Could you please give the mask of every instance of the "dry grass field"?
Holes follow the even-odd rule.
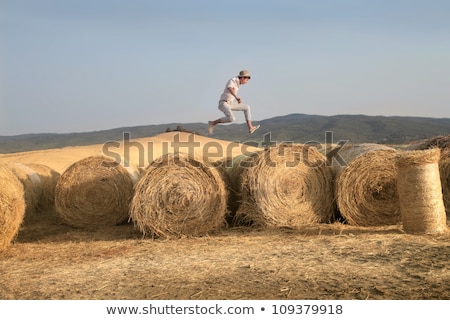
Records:
[[[14,242],[0,254],[0,299],[8,300],[43,299],[143,299],[164,300],[281,299],[371,299],[375,300],[420,299],[450,300],[450,232],[434,235],[413,235],[404,233],[401,225],[382,227],[358,227],[341,224],[312,224],[297,228],[276,228],[228,227],[203,237],[165,240],[146,238],[130,223],[114,226],[78,229],[65,225],[53,210],[26,217]],[[16,154],[0,155],[0,162],[44,163],[61,173],[72,163],[85,157],[102,153],[101,145],[38,151]],[[152,141],[156,157],[165,141],[173,141],[174,132],[147,139],[141,139],[141,144],[148,147],[148,141]],[[226,147],[229,142],[200,137],[202,144],[209,141]],[[135,160],[138,147],[132,147],[130,157]],[[232,148],[233,156],[240,152],[239,148]]]

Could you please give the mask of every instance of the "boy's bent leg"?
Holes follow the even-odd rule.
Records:
[[[244,111],[245,116],[249,132],[249,133],[253,133],[258,129],[260,128],[260,125],[258,125],[254,126],[251,119],[251,113],[250,106],[248,105],[241,104],[236,107],[240,108],[238,110]]]
[[[234,105],[232,108],[232,110],[239,111],[243,111],[244,113],[245,119],[248,120],[246,121],[251,120],[251,109],[249,105],[243,104],[242,103],[240,104]]]
[[[234,111],[234,106],[226,102],[220,102],[219,105],[219,110],[220,110],[226,115],[220,119],[222,121],[219,123],[226,123],[233,122],[235,121],[235,117],[232,111],[233,109]]]
[[[227,123],[235,121],[235,117],[231,110],[232,106],[226,102],[221,101],[219,104],[218,108],[225,114],[225,117],[220,118],[216,120],[208,122],[208,130],[210,134],[212,134],[214,130],[215,125],[219,124],[220,123]]]

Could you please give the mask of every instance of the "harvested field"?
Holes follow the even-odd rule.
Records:
[[[358,227],[339,223],[323,224],[309,224],[292,228],[284,227],[276,228],[228,227],[202,237],[173,239],[145,239],[131,222],[115,226],[79,229],[64,224],[53,210],[49,210],[38,215],[33,215],[23,223],[14,242],[0,254],[0,299],[118,299],[188,300],[255,299],[285,300],[306,299],[354,299],[395,300],[399,299],[444,300],[450,299],[450,232],[432,235],[414,235],[404,233],[401,225],[374,227]],[[87,156],[97,155],[98,146],[89,150],[84,146],[78,155],[75,148],[70,148],[70,154],[64,154],[63,149],[0,156],[0,161],[17,161],[41,163],[62,171],[72,163]],[[166,134],[153,139],[170,139]],[[203,143],[213,140],[199,137]]]
[[[206,237],[171,240],[159,240],[143,239],[140,233],[130,224],[93,230],[77,230],[61,224],[54,216],[49,214],[43,219],[35,220],[24,226],[17,241],[5,252],[1,254],[0,265],[0,298],[5,299],[179,299],[421,299],[450,299],[450,271],[448,258],[450,254],[450,235],[406,235],[397,226],[364,228],[346,226],[339,224],[310,225],[295,229],[284,228],[267,230],[246,228],[231,228]]]

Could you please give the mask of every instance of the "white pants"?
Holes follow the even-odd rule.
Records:
[[[225,115],[225,117],[221,118],[221,122],[224,123],[233,122],[235,121],[235,117],[232,111],[244,111],[244,115],[246,120],[251,120],[251,115],[250,106],[245,104],[229,103],[225,101],[220,101],[219,104],[218,109],[222,111]]]

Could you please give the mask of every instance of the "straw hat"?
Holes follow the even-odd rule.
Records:
[[[243,70],[241,71],[240,71],[238,76],[239,78],[244,77],[246,77],[251,78],[250,74],[248,70]]]

